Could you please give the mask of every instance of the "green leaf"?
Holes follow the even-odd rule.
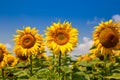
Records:
[[[118,63],[114,63],[113,67],[114,66],[115,67],[120,66],[120,64]]]
[[[90,76],[86,75],[84,75],[85,77],[85,79],[90,80]]]
[[[88,66],[88,65],[87,61],[83,60],[78,64],[81,66]]]
[[[25,67],[25,63],[21,62],[20,62],[15,66],[18,67]]]
[[[94,59],[87,64],[87,66],[91,67],[100,61],[99,58],[96,58]]]
[[[114,63],[110,62],[108,63],[106,63],[106,68],[108,68],[112,67],[112,64]]]
[[[61,69],[63,72],[67,74],[67,73],[71,73],[73,71],[71,69],[66,66],[62,66]]]
[[[115,73],[120,73],[120,68],[118,69],[114,69],[110,72]]]
[[[58,58],[53,58],[52,61],[57,62],[58,60]]]
[[[49,75],[47,73],[50,71],[46,68],[45,68],[43,69],[38,70],[35,74],[36,76],[42,78],[46,78],[46,75]]]
[[[116,58],[115,56],[116,62],[120,62],[120,57],[116,56]]]
[[[31,77],[30,76],[29,80],[38,80],[37,77],[37,75],[35,75]]]
[[[49,61],[44,61],[43,64],[46,65],[51,65],[53,63]]]
[[[72,79],[73,80],[87,80],[85,77],[86,74],[83,72],[77,72],[73,74]]]
[[[80,66],[77,68],[81,71],[87,71],[86,67]]]
[[[116,73],[111,76],[107,76],[103,78],[112,79],[120,79],[120,73]]]
[[[15,76],[20,77],[29,77],[29,76],[25,70],[21,70],[18,72],[14,73]]]

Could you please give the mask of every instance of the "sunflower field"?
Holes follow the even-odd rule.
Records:
[[[16,34],[15,34],[13,39],[14,43],[13,53],[7,50],[5,44],[0,43],[0,69],[1,67],[0,74],[0,80],[120,80],[120,22],[112,21],[114,20],[109,20],[109,21],[98,23],[100,24],[94,27],[95,28],[93,32],[93,44],[88,53],[78,56],[75,60],[72,55],[71,57],[69,54],[70,51],[73,55],[74,53],[72,52],[77,45],[78,43],[78,29],[72,27],[72,24],[66,21],[62,23],[59,21],[58,23],[54,23],[50,26],[48,26],[44,32],[46,34],[39,34],[39,30],[35,29],[37,28],[32,28],[29,26],[24,27],[22,30],[16,30]],[[47,53],[46,46],[49,48],[50,52],[51,55],[49,56],[45,53]]]

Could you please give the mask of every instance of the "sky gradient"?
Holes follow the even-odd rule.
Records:
[[[41,34],[44,34],[44,31],[48,25],[49,26],[54,22],[62,21],[61,22],[67,21],[72,22],[73,27],[77,28],[79,31],[79,42],[78,46],[79,48],[76,50],[81,50],[81,45],[85,47],[89,45],[86,44],[90,44],[91,46],[92,33],[94,29],[93,27],[97,25],[98,25],[98,23],[102,21],[106,21],[110,19],[117,19],[113,17],[117,15],[119,18],[120,16],[120,0],[0,0],[0,34],[1,38],[0,39],[0,43],[4,43],[8,45],[9,47],[7,48],[12,48],[10,47],[14,44],[12,40],[13,39],[13,35],[16,34],[16,29],[22,29],[24,25],[25,26],[28,26],[35,27],[39,30]],[[83,52],[85,52],[84,49]]]

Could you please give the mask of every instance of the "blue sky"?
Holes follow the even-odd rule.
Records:
[[[118,15],[119,18],[120,14],[120,0],[0,0],[0,34],[1,38],[0,39],[0,43],[10,44],[9,45],[9,46],[14,43],[12,42],[13,36],[13,34],[16,34],[16,29],[22,29],[24,25],[25,26],[37,27],[35,28],[39,29],[40,33],[43,34],[43,30],[45,30],[47,26],[49,26],[53,23],[51,22],[55,22],[62,21],[60,22],[67,21],[72,22],[73,27],[77,28],[79,31],[79,44],[84,44],[84,40],[86,37],[89,42],[92,38],[92,32],[94,29],[93,27],[97,25],[100,21],[106,21],[113,18],[113,16]]]

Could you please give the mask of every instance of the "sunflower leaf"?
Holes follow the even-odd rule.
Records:
[[[104,78],[111,79],[120,79],[120,74],[119,73],[115,73],[111,76],[107,76]]]

